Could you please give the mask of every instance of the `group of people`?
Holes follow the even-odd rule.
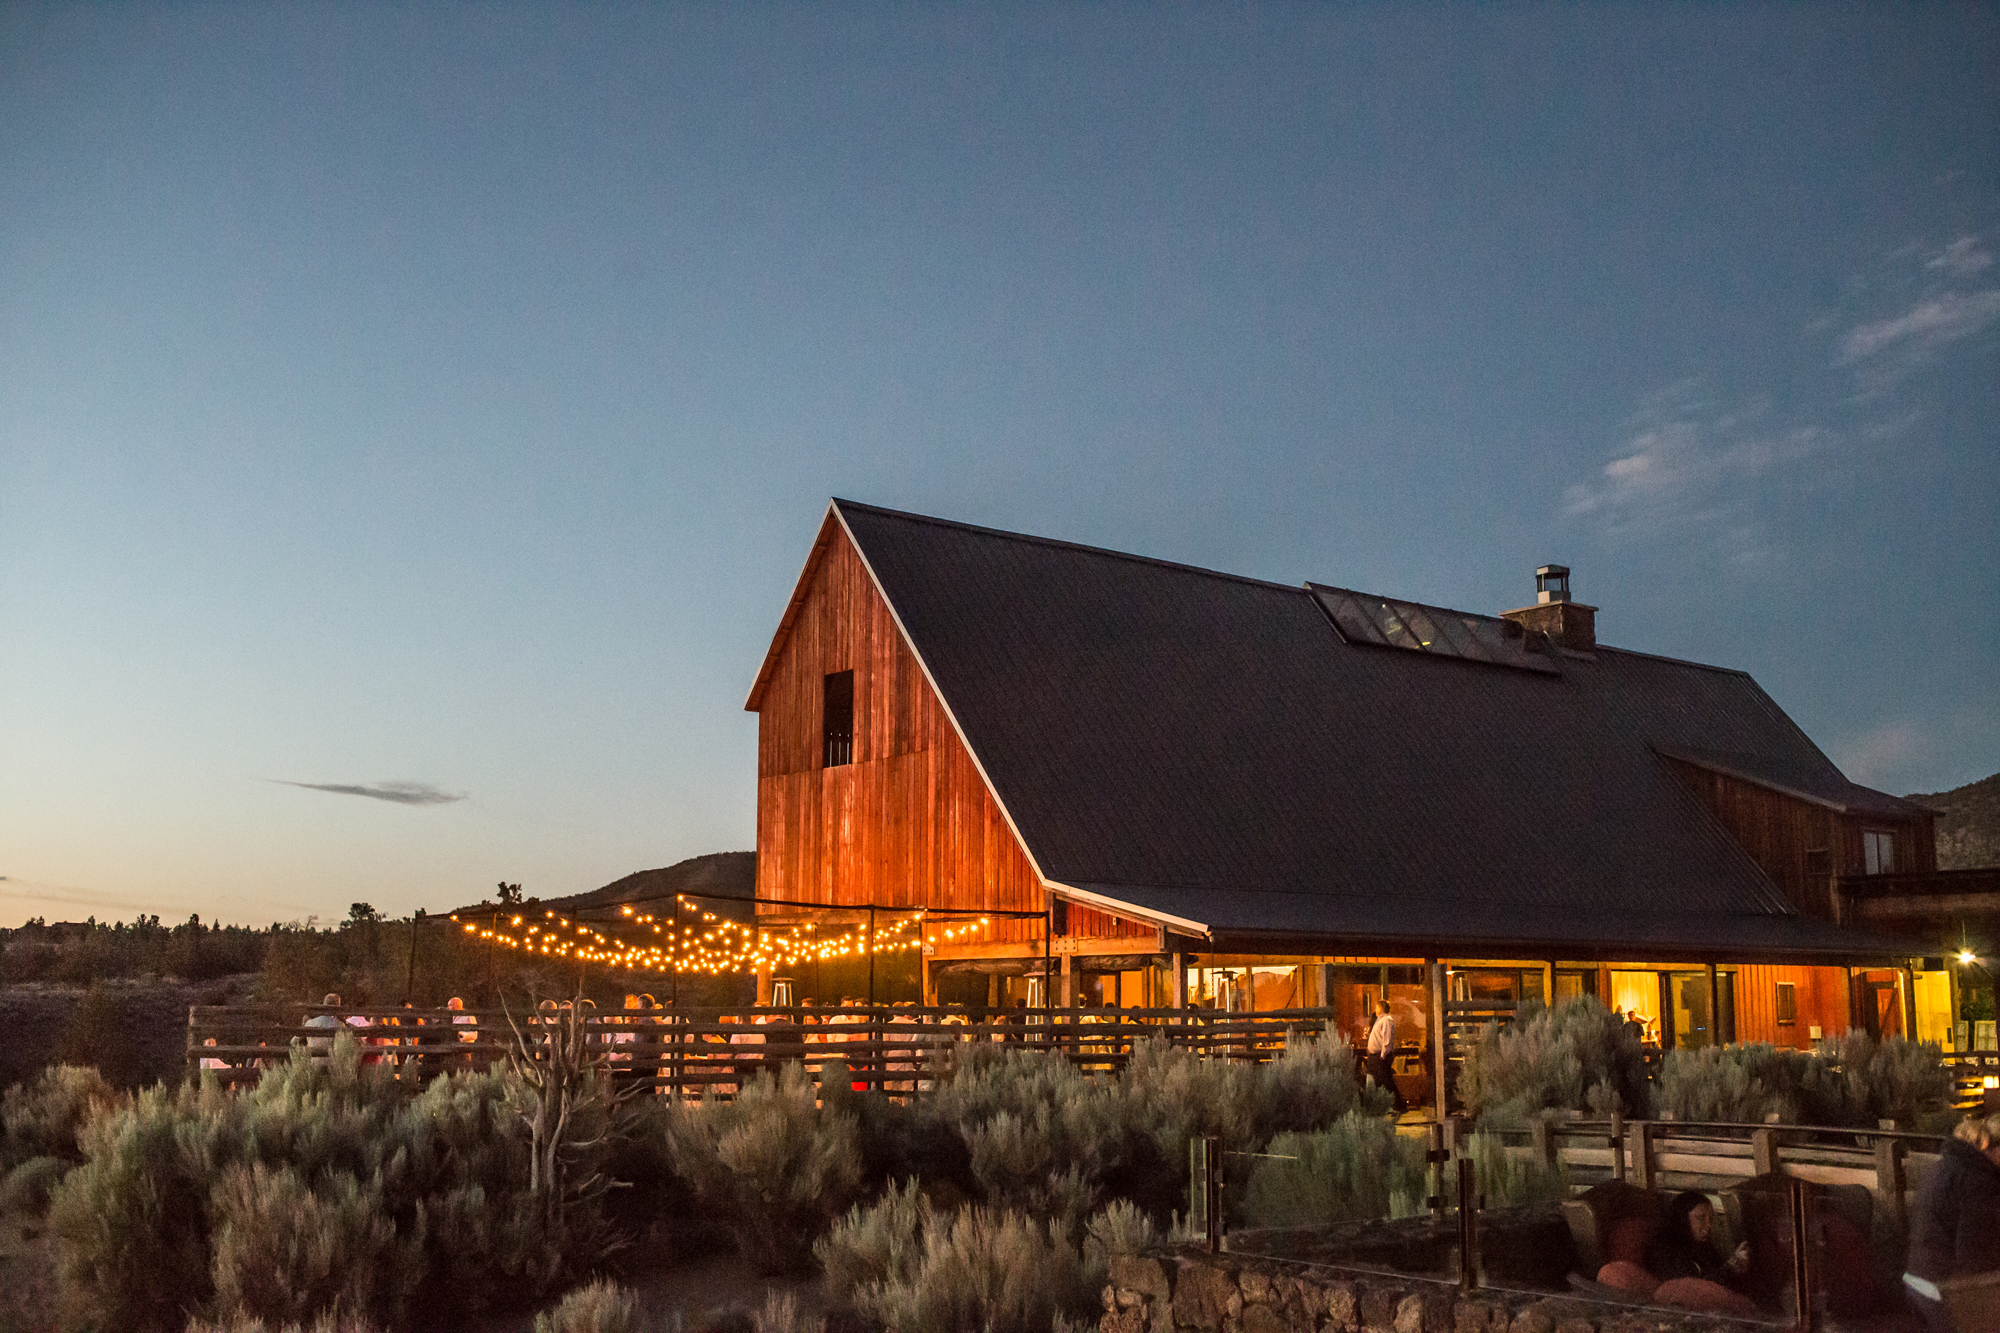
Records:
[[[1903,1282],[1910,1307],[1928,1333],[1994,1327],[1991,1323],[1968,1322],[1965,1313],[1952,1310],[1954,1284],[1976,1280],[1987,1292],[1987,1313],[1970,1319],[1990,1318],[1991,1301],[2000,1296],[2000,1114],[1962,1121],[1943,1145],[1937,1162],[1924,1178],[1909,1223],[1909,1251]],[[1751,1250],[1746,1240],[1725,1256],[1715,1240],[1715,1211],[1709,1197],[1698,1190],[1681,1193],[1668,1203],[1662,1225],[1644,1253],[1644,1268],[1651,1279],[1663,1283],[1688,1278],[1711,1283],[1742,1298],[1751,1293]]]
[[[844,997],[838,1006],[821,1007],[805,999],[796,1012],[760,1012],[745,1023],[738,1014],[721,1014],[712,1026],[685,1019],[647,993],[626,995],[624,1011],[604,1019],[601,1036],[616,1076],[637,1081],[671,1073],[672,1082],[695,1094],[735,1095],[742,1081],[761,1069],[790,1060],[814,1064],[841,1057],[850,1065],[878,1065],[883,1073],[906,1076],[883,1082],[886,1091],[915,1091],[921,1037],[913,1033],[907,1043],[891,1039],[875,1050],[841,1049],[876,1040],[874,1033],[857,1029],[871,1022],[872,1012],[859,998]],[[919,1027],[912,1003],[891,1004],[888,1024]],[[663,1078],[654,1085],[661,1093],[671,1089]],[[854,1080],[856,1091],[869,1086],[866,1081]]]

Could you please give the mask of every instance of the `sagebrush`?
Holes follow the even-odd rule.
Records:
[[[1506,1123],[1522,1123],[1547,1110],[1571,1110],[1644,1116],[1652,1111],[1652,1091],[1639,1038],[1595,997],[1581,995],[1551,1009],[1532,1006],[1525,1015],[1509,1025],[1488,1024],[1469,1054],[1457,1085],[1462,1102],[1476,1116]]]

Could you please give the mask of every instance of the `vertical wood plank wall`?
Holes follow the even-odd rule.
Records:
[[[1077,904],[1071,904],[1067,910],[1067,935],[1081,938],[1142,939],[1155,937],[1155,929],[1149,925]]]
[[[1736,1036],[1738,1043],[1763,1042],[1802,1049],[1812,1047],[1811,1027],[1818,1024],[1826,1038],[1838,1036],[1850,1027],[1847,982],[1844,969],[1833,967],[1809,967],[1744,964],[1738,967],[1734,988]],[[1795,988],[1797,1022],[1780,1026],[1776,1013],[1777,984],[1790,982]]]
[[[831,515],[832,538],[810,578],[807,596],[773,670],[759,709],[758,895],[835,905],[847,903],[1042,911],[1044,903],[1038,878],[973,764],[852,545]],[[823,678],[844,669],[854,671],[853,763],[822,769]],[[986,940],[1040,939],[1039,921],[995,922]]]
[[[1894,833],[1897,868],[1924,871],[1936,869],[1932,816],[1905,823],[1844,815],[1824,806],[1670,758],[1668,765],[1721,821],[1736,840],[1798,909],[1825,921],[1834,919],[1830,875],[1859,874],[1864,869],[1862,835],[1865,829],[1880,829]],[[1807,853],[1822,848],[1828,852],[1828,875],[1807,875]]]

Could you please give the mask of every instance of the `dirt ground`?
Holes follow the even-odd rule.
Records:
[[[0,1216],[0,1333],[53,1333],[58,1328],[52,1245],[37,1224],[11,1212]]]

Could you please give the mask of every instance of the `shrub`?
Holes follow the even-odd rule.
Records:
[[[268,1325],[261,1319],[239,1318],[213,1322],[198,1319],[190,1321],[184,1333],[381,1333],[376,1325],[355,1317],[329,1312],[320,1316],[309,1325],[294,1323]]]
[[[1570,1182],[1566,1166],[1559,1161],[1551,1164],[1530,1153],[1513,1151],[1499,1133],[1480,1129],[1470,1136],[1468,1154],[1474,1163],[1476,1190],[1489,1206],[1555,1203],[1570,1197]]]
[[[0,1170],[44,1155],[70,1162],[82,1160],[77,1134],[92,1114],[115,1098],[114,1091],[95,1068],[61,1065],[47,1067],[33,1082],[10,1086],[0,1100]]]
[[[69,1168],[69,1164],[54,1156],[39,1156],[18,1164],[0,1180],[0,1213],[17,1212],[26,1215],[38,1215],[45,1209],[55,1188]]]
[[[1475,1115],[1519,1124],[1544,1110],[1586,1110],[1641,1115],[1650,1113],[1652,1097],[1639,1039],[1594,997],[1582,995],[1553,1009],[1535,1008],[1508,1026],[1488,1025],[1469,1055],[1457,1086],[1462,1100]]]
[[[764,1304],[753,1316],[756,1333],[825,1333],[827,1321],[823,1318],[808,1318],[799,1311],[795,1295],[789,1292],[774,1291],[767,1292]]]
[[[398,1312],[419,1275],[420,1247],[407,1241],[399,1245],[396,1223],[385,1214],[379,1180],[365,1187],[350,1173],[335,1171],[310,1184],[291,1167],[229,1166],[211,1193],[211,1223],[214,1229],[211,1269],[218,1309],[232,1316],[298,1321],[325,1310]]]
[[[1952,1075],[1943,1063],[1941,1047],[1931,1042],[1911,1042],[1897,1036],[1879,1042],[1862,1032],[1851,1031],[1836,1041],[1823,1044],[1819,1054],[1838,1070],[1850,1123],[1871,1127],[1884,1119],[1894,1120],[1900,1128],[1951,1124],[1957,1117],[1951,1113]]]
[[[554,1310],[537,1314],[533,1327],[534,1333],[632,1333],[636,1326],[636,1301],[630,1293],[610,1282],[599,1280],[568,1293]]]
[[[1351,1112],[1329,1128],[1309,1134],[1284,1133],[1271,1140],[1267,1156],[1256,1159],[1236,1212],[1243,1220],[1265,1226],[1304,1226],[1339,1220],[1408,1216],[1420,1211],[1425,1192],[1425,1146],[1418,1140],[1397,1135],[1387,1120]]]
[[[1092,1270],[1108,1270],[1111,1259],[1123,1255],[1138,1255],[1156,1246],[1161,1240],[1160,1233],[1146,1213],[1127,1200],[1117,1200],[1089,1219],[1085,1229],[1084,1255]]]
[[[855,1197],[860,1179],[856,1117],[837,1108],[818,1109],[812,1080],[800,1064],[786,1064],[775,1081],[766,1071],[746,1085],[732,1103],[684,1103],[669,1122],[676,1159],[706,1205],[729,1214],[742,1254],[771,1272],[801,1267],[810,1258],[801,1241],[817,1235]]]
[[[177,1327],[207,1303],[211,1293],[206,1200],[227,1138],[224,1112],[210,1096],[156,1087],[88,1122],[79,1136],[84,1162],[66,1176],[51,1198],[48,1227],[57,1240],[57,1273],[72,1322],[129,1330]]]
[[[1386,1089],[1369,1088],[1359,1080],[1351,1046],[1336,1031],[1317,1036],[1289,1034],[1285,1051],[1275,1060],[1254,1066],[1209,1058],[1157,1041],[1142,1042],[1135,1049],[1118,1083],[1127,1116],[1154,1140],[1165,1160],[1177,1164],[1183,1179],[1190,1140],[1197,1136],[1218,1135],[1228,1146],[1262,1146],[1275,1134],[1319,1130],[1352,1113],[1379,1115],[1388,1112],[1392,1099]]]
[[[532,1300],[578,1277],[614,1246],[595,1199],[570,1191],[553,1228],[532,1182],[531,1130],[509,1099],[507,1074],[453,1073],[412,1099],[379,1068],[363,1066],[352,1034],[341,1033],[324,1065],[302,1050],[247,1091],[156,1088],[105,1106],[80,1134],[82,1162],[55,1190],[49,1211],[61,1283],[76,1321],[133,1330],[178,1327],[194,1312],[239,1320],[303,1321],[330,1310],[396,1327],[408,1316],[467,1318],[502,1305]],[[562,1142],[566,1164],[593,1173],[603,1147]]]
[[[815,1245],[834,1297],[861,1316],[896,1329],[980,1329],[990,1333],[1045,1333],[1059,1317],[1087,1315],[1105,1271],[1090,1263],[1056,1223],[1038,1221],[1018,1212],[971,1206],[947,1213],[933,1209],[913,1183],[870,1208],[855,1208]],[[1115,1230],[1115,1224],[1093,1220],[1100,1232]]]
[[[1660,1107],[1678,1119],[1761,1123],[1774,1118],[1780,1123],[1873,1128],[1884,1118],[1911,1129],[1950,1121],[1951,1076],[1936,1045],[1893,1038],[1879,1043],[1862,1032],[1825,1042],[1813,1053],[1762,1044],[1670,1052],[1663,1063],[1660,1084]]]
[[[1801,1123],[1810,1099],[1815,1116],[1833,1110],[1826,1104],[1838,1090],[1828,1086],[1824,1065],[1808,1053],[1757,1042],[1750,1045],[1669,1051],[1662,1065],[1658,1099],[1661,1111],[1679,1120],[1763,1123],[1774,1117],[1781,1123]],[[1843,1121],[1846,1113],[1834,1111]]]

